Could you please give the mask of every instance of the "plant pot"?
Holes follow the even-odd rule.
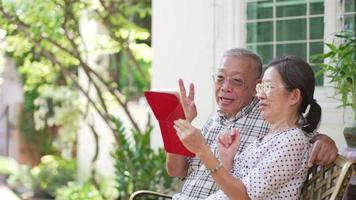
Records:
[[[347,144],[349,148],[356,148],[356,127],[345,127],[343,132],[344,134],[345,139]]]

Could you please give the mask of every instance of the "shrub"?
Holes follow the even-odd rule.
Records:
[[[133,140],[131,140],[124,134],[125,130],[122,124],[119,120],[114,121],[118,129],[117,135],[120,141],[119,145],[114,152],[116,175],[117,187],[119,194],[119,199],[126,199],[135,191],[144,189],[157,191],[168,192],[172,190],[173,186],[173,179],[166,174],[165,165],[165,154],[164,150],[160,148],[157,152],[152,149],[150,143],[150,137],[152,130],[151,125],[144,134],[133,132]]]

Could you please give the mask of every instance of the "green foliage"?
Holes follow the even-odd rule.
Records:
[[[57,156],[50,155],[46,155],[41,158],[40,164],[30,169],[27,165],[21,165],[17,164],[17,167],[11,173],[7,181],[7,182],[13,189],[19,193],[26,191],[41,192],[51,196],[54,196],[57,189],[65,185],[70,181],[73,181],[76,177],[77,168],[75,160],[67,160]]]
[[[83,183],[75,182],[70,182],[65,186],[58,189],[57,188],[56,195],[56,200],[104,200],[100,193],[91,182],[87,181]]]
[[[45,191],[50,195],[55,196],[55,191],[62,186],[67,184],[67,182],[75,180],[76,176],[76,172],[77,168],[75,160],[67,160],[57,156],[48,155],[41,157],[41,163],[37,166],[31,169],[31,176],[33,177],[34,185],[39,188]]]
[[[331,83],[335,84],[336,93],[341,95],[341,106],[346,108],[350,106],[353,111],[354,115],[354,121],[356,121],[356,38],[355,33],[349,32],[342,32],[335,35],[337,41],[341,41],[341,45],[338,45],[331,43],[326,44],[329,49],[329,52],[316,56],[316,58],[329,59],[329,63],[321,63],[322,71],[324,73],[331,79]]]
[[[119,199],[126,199],[135,191],[144,189],[148,190],[168,192],[172,190],[173,186],[173,179],[166,174],[165,165],[165,153],[162,148],[155,152],[150,146],[150,135],[153,128],[149,128],[143,135],[134,132],[132,140],[123,134],[125,130],[122,124],[119,120],[115,120],[115,123],[118,129],[117,135],[120,141],[120,145],[116,149],[114,155],[115,160],[116,178],[118,184],[117,188],[119,192]]]
[[[74,149],[74,145],[76,141],[77,132],[79,127],[79,120],[82,113],[81,103],[78,95],[75,91],[65,86],[53,87],[48,86],[46,87],[41,87],[40,89],[41,95],[34,100],[34,103],[37,108],[34,113],[35,125],[36,130],[42,130],[47,127],[59,127],[54,142],[54,146],[61,152],[63,157],[70,158]]]
[[[92,181],[88,180],[81,182],[75,181],[69,182],[64,186],[56,190],[56,200],[110,200],[117,199],[118,194],[116,188],[115,189],[116,184],[114,178],[115,177],[99,177],[98,180],[97,187]]]
[[[150,84],[150,73],[152,53],[150,40],[151,14],[151,0],[140,0],[136,1],[126,0],[119,1],[113,0],[94,1],[90,0],[67,1],[61,0],[34,0],[30,1],[18,0],[0,0],[0,19],[1,29],[6,31],[5,44],[2,49],[12,59],[14,59],[23,77],[25,96],[25,102],[21,125],[22,132],[28,141],[38,148],[41,155],[48,153],[55,153],[55,149],[52,144],[53,138],[44,136],[52,134],[50,129],[35,130],[35,123],[33,117],[36,108],[33,102],[40,94],[41,87],[67,86],[73,89],[79,79],[78,70],[87,71],[89,67],[93,69],[92,63],[97,61],[93,58],[110,57],[107,68],[109,72],[107,77],[102,77],[106,84],[117,90],[116,94],[123,95],[124,99],[131,100],[141,96],[143,91],[148,89]],[[100,25],[98,35],[89,34],[89,39],[84,37],[92,30],[81,30],[82,23],[85,19],[88,23],[94,20]],[[100,95],[109,94],[104,90],[96,92]],[[98,108],[103,109],[104,105]]]
[[[34,185],[33,177],[31,176],[30,169],[28,166],[19,164],[9,175],[9,176],[6,181],[7,183],[15,192],[20,194],[27,191],[33,191]]]
[[[41,155],[57,152],[53,144],[54,139],[53,132],[72,126],[68,134],[73,137],[77,129],[76,125],[70,125],[73,117],[77,118],[77,112],[72,115],[67,111],[52,109],[58,105],[53,98],[58,88],[64,88],[75,91],[80,91],[87,97],[88,103],[87,108],[90,113],[93,109],[103,116],[103,121],[110,121],[111,115],[108,110],[109,105],[120,105],[126,109],[128,100],[134,100],[150,87],[151,49],[151,0],[102,0],[98,1],[86,0],[69,1],[59,0],[0,0],[0,27],[6,31],[4,50],[7,56],[15,60],[17,66],[23,77],[25,96],[25,105],[21,126],[27,140],[32,142],[40,151]],[[164,151],[155,152],[149,148],[149,131],[142,135],[135,131],[134,142],[131,149],[129,140],[122,139],[123,144],[118,144],[118,149],[125,151],[121,156],[119,151],[115,153],[117,160],[123,159],[123,155],[132,155],[134,165],[130,165],[125,156],[126,163],[118,162],[117,166],[120,198],[136,189],[150,186],[153,189],[163,184],[163,188],[170,188],[171,180],[165,173],[164,167]],[[74,173],[70,163],[62,162],[60,158],[54,157],[36,167],[29,173],[34,187],[38,186],[53,195],[56,188],[74,179]],[[84,194],[88,191],[96,191],[89,185],[79,185],[73,182],[73,190],[69,187],[59,193],[64,200],[66,195]],[[97,25],[98,31],[80,29],[85,26],[85,22]],[[61,102],[59,108],[72,103],[73,97]],[[99,69],[95,65],[107,60],[108,57],[109,63],[104,62]],[[52,92],[51,98],[47,98],[46,94]],[[140,171],[136,169],[145,163]],[[94,99],[90,94],[98,94]],[[121,182],[130,177],[127,183]],[[139,158],[142,151],[146,154]],[[89,79],[83,81],[83,76]],[[123,132],[114,134],[121,134],[124,139]]]

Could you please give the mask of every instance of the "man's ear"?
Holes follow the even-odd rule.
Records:
[[[290,93],[289,100],[289,102],[292,106],[293,105],[297,104],[302,101],[299,100],[302,98],[301,93],[299,89],[293,89]]]

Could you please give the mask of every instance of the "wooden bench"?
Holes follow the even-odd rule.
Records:
[[[332,164],[325,166],[314,166],[310,168],[308,173],[307,178],[303,186],[301,195],[299,199],[306,200],[337,200],[342,199],[345,193],[352,175],[356,175],[356,161],[351,161],[340,155],[339,154],[337,158]],[[148,199],[146,198],[152,197],[152,199],[172,199],[172,196],[162,193],[144,190],[134,192],[130,197],[129,200]]]

